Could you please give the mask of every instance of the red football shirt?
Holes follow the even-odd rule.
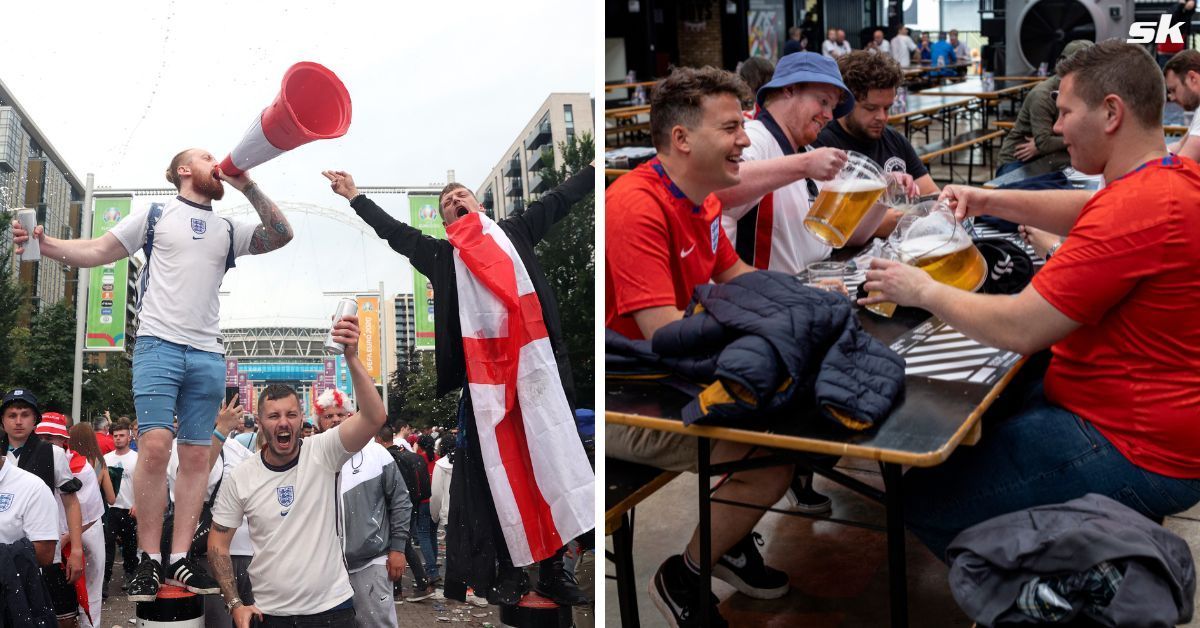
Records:
[[[111,435],[102,432],[98,432],[95,434],[101,454],[106,454],[115,451],[115,444]]]
[[[1147,164],[1108,185],[1087,203],[1061,248],[1033,279],[1033,286],[1052,306],[1083,326],[1052,346],[1053,357],[1044,381],[1047,398],[1090,422],[1137,466],[1162,475],[1180,478],[1200,478],[1200,167],[1193,161],[1170,156]]]
[[[738,258],[720,226],[721,206],[715,196],[709,195],[700,206],[694,205],[670,179],[658,160],[654,159],[617,179],[606,191],[605,202],[606,241],[606,326],[630,338],[641,339],[642,335],[631,314],[638,310],[654,307],[672,306],[682,310],[688,305],[694,288],[733,266]]]

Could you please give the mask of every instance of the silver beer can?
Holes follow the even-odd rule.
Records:
[[[28,233],[29,238],[23,245],[23,251],[20,257],[20,261],[36,261],[40,260],[40,242],[34,238],[34,231],[37,225],[37,211],[34,209],[18,209],[15,216],[21,225]]]
[[[333,327],[337,322],[341,321],[343,317],[356,315],[358,310],[357,301],[351,298],[342,298],[339,301],[333,317],[333,323],[329,331],[323,344],[324,350],[326,354],[335,355],[343,355],[345,345],[335,341],[333,337]]]

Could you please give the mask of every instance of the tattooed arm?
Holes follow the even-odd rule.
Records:
[[[254,181],[245,172],[235,177],[229,176],[223,173],[219,175],[222,180],[227,181],[245,195],[260,217],[262,224],[255,229],[250,246],[250,253],[255,255],[269,252],[281,248],[293,239],[293,232],[289,222],[275,203],[265,195]]]
[[[240,602],[230,610],[235,628],[245,628],[249,626],[251,617],[256,616],[261,622],[263,613],[255,606],[242,603],[239,597],[229,550],[231,542],[235,529],[218,524],[214,521],[209,535],[208,556],[213,576],[217,581],[226,604],[232,603],[235,599]]]

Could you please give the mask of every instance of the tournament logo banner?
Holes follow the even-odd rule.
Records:
[[[432,349],[435,343],[434,322],[434,299],[433,288],[429,279],[414,269],[413,274],[414,286],[413,290],[414,302],[415,343],[416,349]],[[411,226],[432,237],[442,239],[446,238],[445,227],[437,208],[438,196],[410,195]]]
[[[91,269],[88,287],[85,350],[94,351],[125,351],[126,308],[128,279],[128,260],[123,258],[115,262]],[[95,198],[93,203],[92,222],[92,237],[97,239],[107,233],[129,215],[132,200],[128,197],[120,198]]]

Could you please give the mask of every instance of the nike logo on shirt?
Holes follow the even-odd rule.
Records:
[[[695,249],[695,243],[691,247],[685,250],[681,250],[680,257],[685,258],[692,253]]]

